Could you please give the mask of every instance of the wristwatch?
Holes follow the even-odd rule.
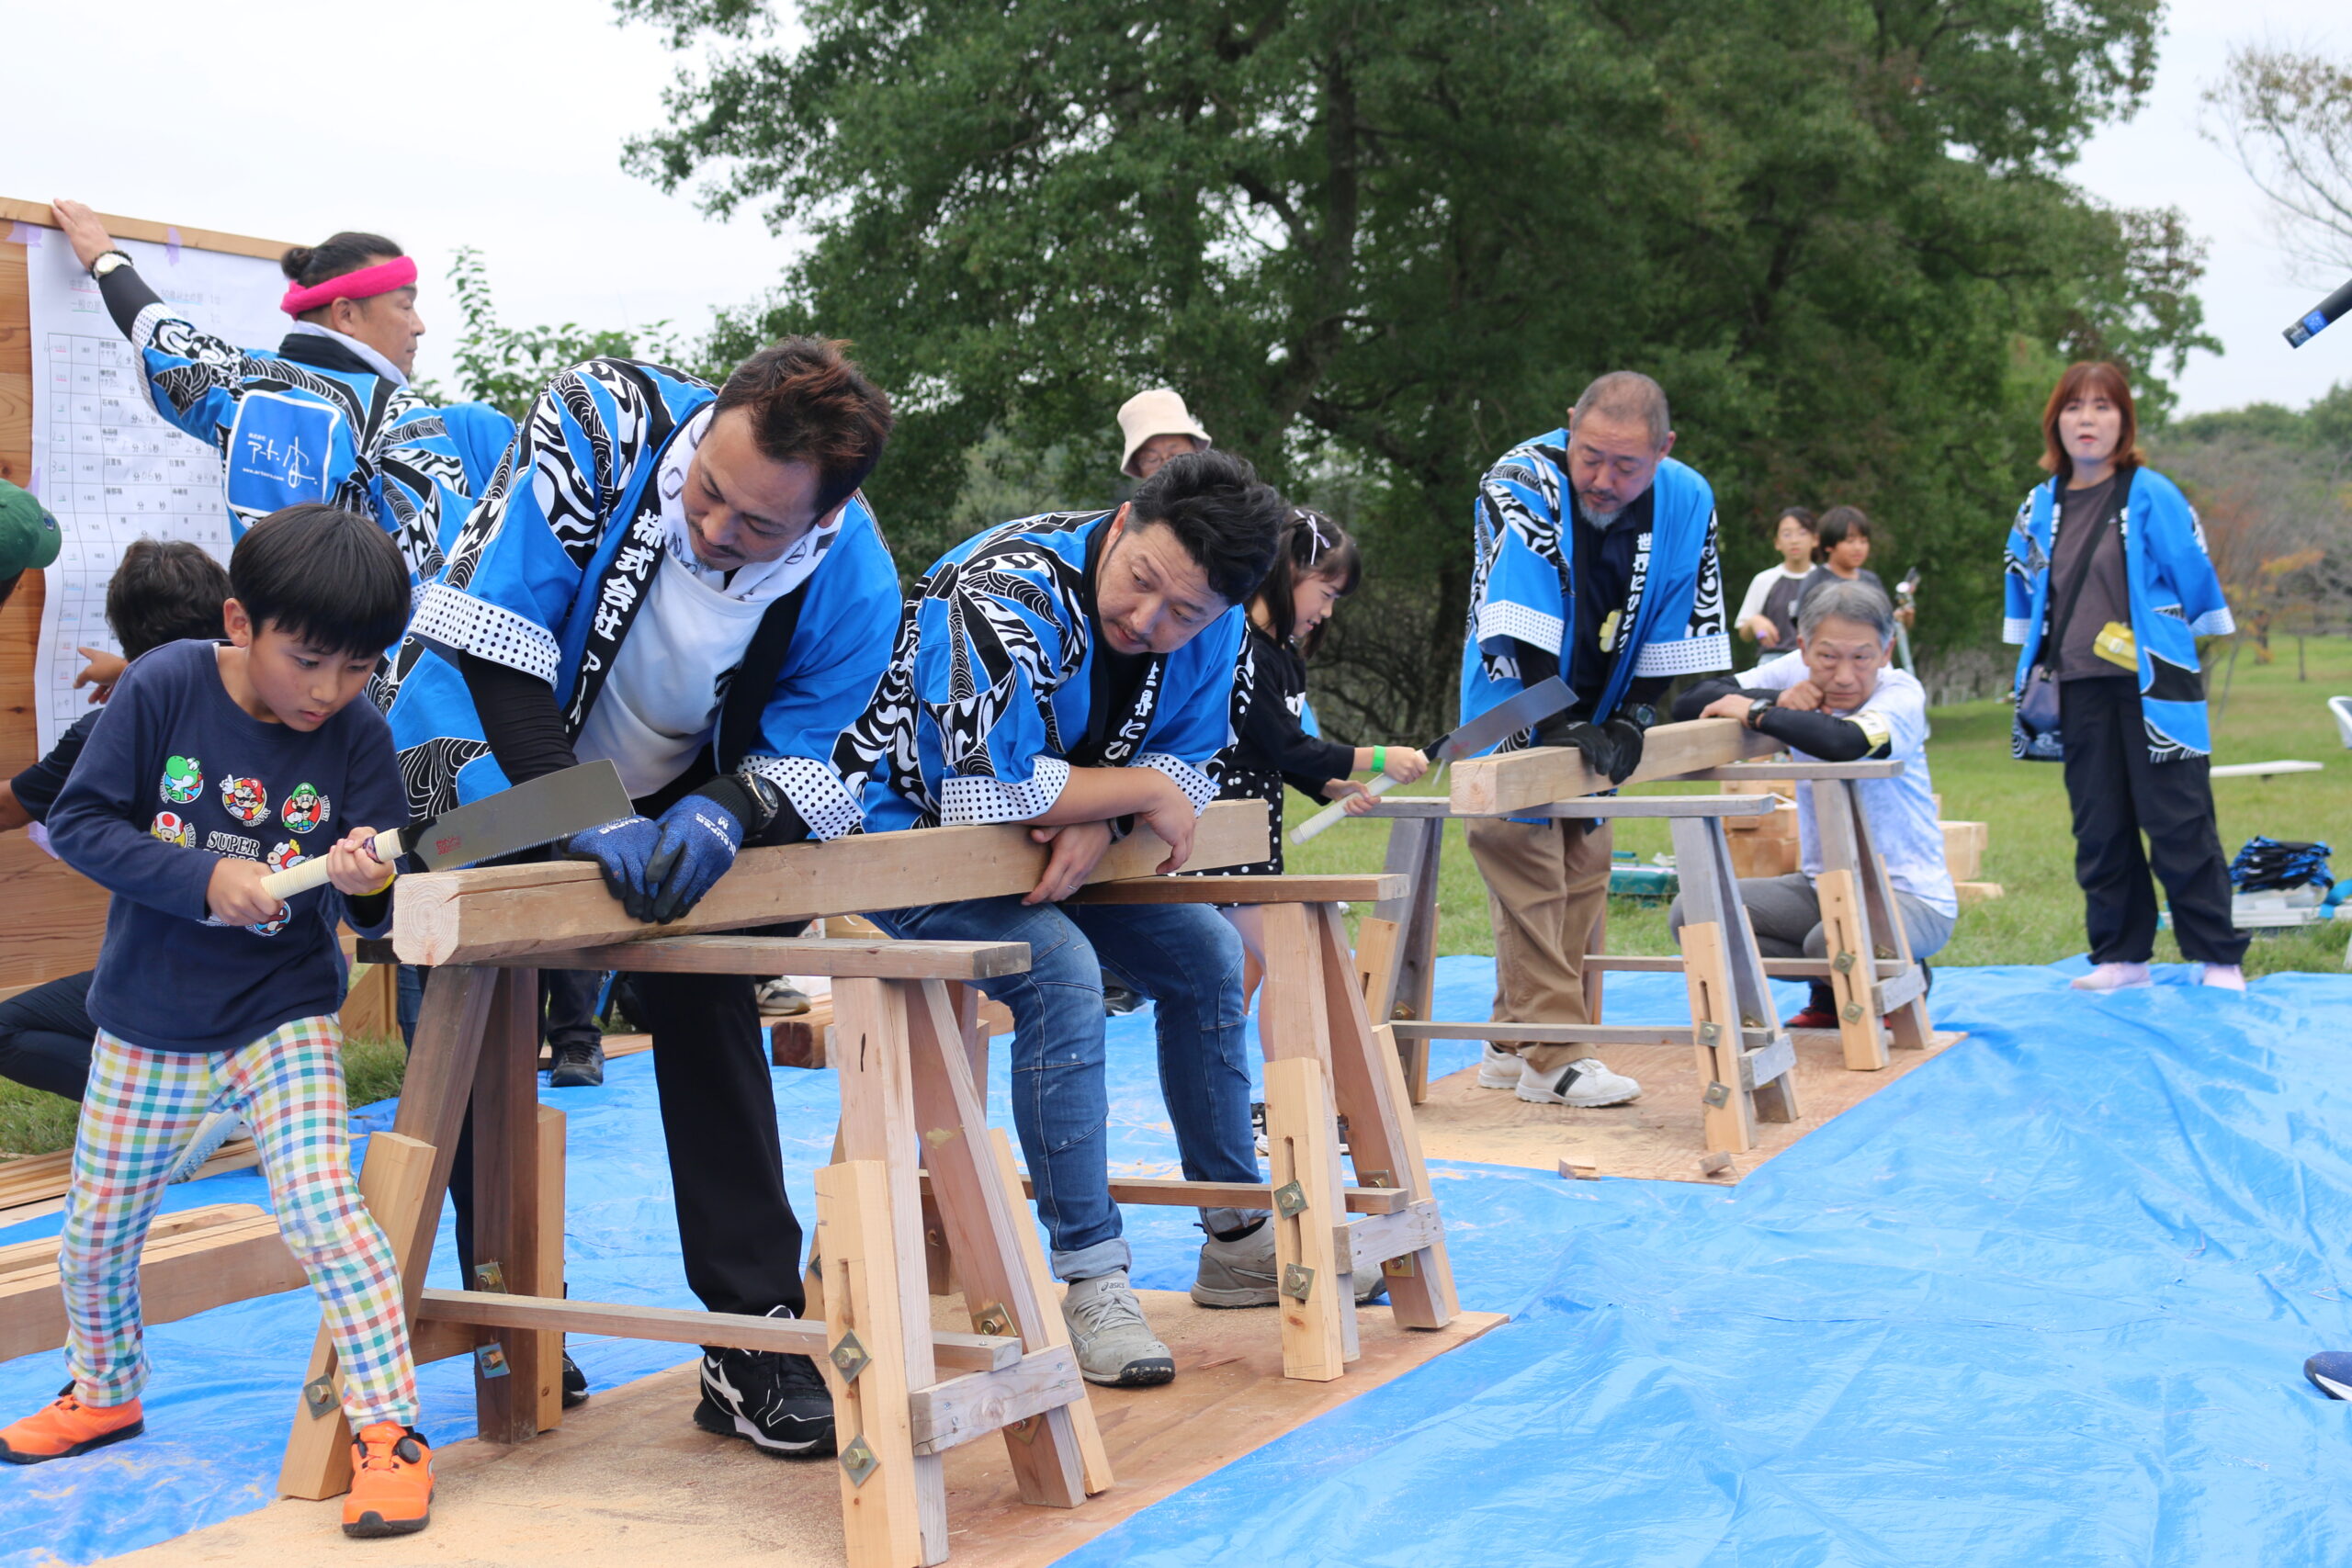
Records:
[[[1619,716],[1629,720],[1644,731],[1656,726],[1658,715],[1654,705],[1646,704],[1629,704],[1620,708]]]
[[[1776,696],[1771,693],[1753,696],[1744,721],[1747,728],[1756,730],[1762,716],[1776,707]]]
[[[89,275],[95,279],[102,279],[113,271],[122,266],[132,265],[132,257],[117,248],[103,253],[89,266]]]

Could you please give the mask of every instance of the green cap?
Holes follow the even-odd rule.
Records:
[[[62,534],[57,521],[32,494],[6,480],[0,480],[0,579],[12,579],[23,570],[46,567],[55,560],[62,547]]]

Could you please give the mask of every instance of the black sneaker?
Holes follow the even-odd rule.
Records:
[[[558,1089],[602,1086],[605,1075],[604,1049],[601,1041],[566,1043],[554,1048],[549,1073],[549,1088]]]
[[[587,1382],[584,1373],[567,1351],[562,1358],[561,1393],[561,1407],[568,1410],[579,1407],[588,1402],[589,1396]]]
[[[834,1417],[831,1395],[809,1357],[784,1353],[706,1347],[700,1368],[702,1396],[694,1415],[695,1425],[708,1433],[742,1437],[763,1450],[777,1457],[821,1457],[834,1453]],[[766,1315],[790,1316],[781,1306]]]
[[[1138,1010],[1145,1003],[1145,998],[1104,971],[1102,976],[1105,1016],[1124,1016]]]

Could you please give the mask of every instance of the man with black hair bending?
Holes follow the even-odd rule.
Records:
[[[61,857],[113,894],[89,1008],[99,1030],[80,1117],[59,1253],[72,1379],[53,1403],[0,1430],[0,1460],[28,1464],[73,1456],[141,1435],[146,1372],[137,1293],[141,1252],[171,1164],[199,1118],[217,1101],[244,1116],[254,1133],[280,1230],[311,1278],[345,1376],[341,1403],[356,1436],[345,1531],[372,1537],[422,1529],[429,1518],[433,1485],[393,1252],[363,1203],[350,1168],[337,1014],[346,980],[335,924],[379,936],[390,925],[393,869],[370,852],[373,830],[406,821],[390,734],[361,691],[408,613],[410,583],[396,548],[368,517],[307,504],[260,520],[232,552],[225,644],[187,639],[149,653],[125,672],[47,820]],[[281,900],[264,887],[268,874],[324,855],[331,885]]]
[[[670,922],[692,908],[746,845],[831,838],[855,826],[857,810],[823,759],[864,708],[886,660],[901,595],[896,570],[858,489],[878,461],[893,421],[887,400],[831,341],[795,336],[752,355],[718,389],[658,366],[606,357],[563,371],[538,395],[496,480],[459,533],[444,575],[422,590],[412,628],[393,659],[390,716],[415,817],[592,759],[613,761],[639,812],[573,839],[566,852],[595,863],[632,919]],[[650,1029],[687,1284],[712,1312],[799,1315],[801,1233],[786,1194],[773,1090],[751,976],[640,974],[631,976],[638,1019]],[[808,1357],[712,1347],[704,1356],[698,1426],[786,1456],[831,1451],[831,1400]],[[455,1182],[461,1259],[471,1255],[469,1193]]]
[[[1070,1283],[1063,1305],[1084,1377],[1099,1384],[1149,1385],[1173,1379],[1172,1356],[1148,1327],[1128,1280],[1129,1253],[1109,1187],[1102,974],[1106,967],[1155,1002],[1160,1077],[1187,1179],[1256,1183],[1239,936],[1210,906],[1060,904],[1084,883],[1125,821],[1149,828],[1171,847],[1163,873],[1190,858],[1196,817],[1217,795],[1213,761],[1233,738],[1228,713],[1246,633],[1243,605],[1271,566],[1287,508],[1245,461],[1214,450],[1173,457],[1114,512],[1048,514],[1008,523],[955,547],[928,570],[905,606],[888,669],[865,716],[842,738],[835,766],[861,799],[867,832],[981,823],[1023,823],[1052,853],[1031,893],[876,912],[875,921],[901,939],[1028,942],[1028,971],[978,984],[1013,1013],[1013,1114],[1058,1277]],[[1272,1303],[1273,1236],[1262,1213],[1205,1209],[1201,1279],[1232,1292],[1261,1273]]]
[[[1593,770],[1620,784],[1638,767],[1655,705],[1676,675],[1730,668],[1713,492],[1701,474],[1667,456],[1675,442],[1665,393],[1651,378],[1624,370],[1600,377],[1579,397],[1566,425],[1511,449],[1483,478],[1474,509],[1476,558],[1462,673],[1461,716],[1465,722],[1556,673],[1575,694],[1568,709],[1501,746],[1575,745]],[[1606,821],[1473,819],[1466,839],[1487,886],[1497,949],[1496,1023],[1587,1023],[1582,977],[1589,939],[1605,909],[1613,838]],[[1586,1045],[1519,1044],[1500,1027],[1480,1063],[1477,1084],[1533,1102],[1592,1108],[1634,1100],[1639,1083],[1601,1065]]]

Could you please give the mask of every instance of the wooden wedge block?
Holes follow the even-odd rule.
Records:
[[[1989,825],[1983,822],[1945,821],[1938,823],[1943,835],[1948,871],[1956,882],[1972,882],[1980,878],[1984,855],[1989,843]]]

